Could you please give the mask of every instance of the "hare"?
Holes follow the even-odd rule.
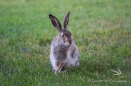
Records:
[[[72,35],[70,31],[67,30],[67,24],[68,26],[70,12],[68,12],[65,17],[63,23],[63,27],[62,29],[61,24],[57,18],[51,14],[49,14],[49,19],[50,17],[51,22],[56,29],[57,29],[59,33],[58,34],[53,40],[51,44],[50,57],[51,64],[53,68],[53,70],[55,73],[60,72],[62,68],[68,68],[72,66],[76,67],[79,66],[79,62],[80,58],[79,52],[77,46],[75,44],[74,40],[73,40],[71,35]]]

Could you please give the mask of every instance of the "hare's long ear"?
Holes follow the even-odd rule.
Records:
[[[70,12],[68,10],[68,12],[65,17],[63,23],[64,29],[66,29],[67,25],[68,25]]]
[[[60,22],[59,21],[56,17],[51,14],[49,14],[49,17],[54,27],[60,32],[62,31]]]

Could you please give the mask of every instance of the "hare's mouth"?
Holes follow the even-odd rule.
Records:
[[[60,43],[60,45],[68,47],[73,43],[68,41],[64,41]]]
[[[67,41],[63,44],[65,44],[65,46],[70,46],[71,44],[72,43]]]

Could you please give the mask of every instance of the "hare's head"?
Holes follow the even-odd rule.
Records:
[[[71,32],[67,30],[67,24],[68,26],[70,12],[68,12],[64,19],[63,23],[63,27],[62,29],[61,24],[57,18],[51,14],[49,14],[49,17],[54,27],[58,30],[59,34],[58,35],[58,39],[60,40],[60,44],[67,46],[70,46],[72,42],[71,33]]]

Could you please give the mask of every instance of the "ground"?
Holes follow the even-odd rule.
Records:
[[[0,3],[0,80],[1,86],[62,86],[131,86],[131,12],[131,0],[60,0],[1,0]],[[52,25],[49,19],[48,15],[51,14],[55,15],[62,23],[63,19],[65,15],[70,10],[70,18],[68,28],[72,33],[73,38],[79,50],[81,56],[81,60],[79,68],[71,68],[56,75],[51,71],[51,67],[49,58],[50,50],[50,45],[52,40],[58,33],[56,29]],[[116,71],[120,73],[116,73]]]

